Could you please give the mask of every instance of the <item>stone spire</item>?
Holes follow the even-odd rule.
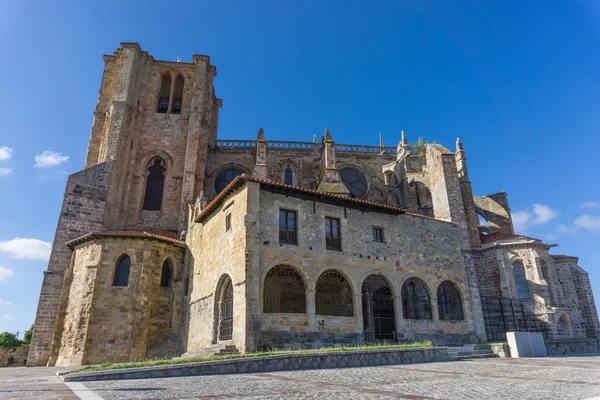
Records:
[[[410,146],[408,142],[408,140],[403,130],[402,129],[401,136],[402,134],[401,140],[397,147],[397,159],[403,158],[404,157],[409,154],[410,154]]]
[[[380,132],[379,137],[379,142],[380,152],[383,153],[384,151],[384,144],[382,135]]]
[[[321,165],[322,175],[317,190],[324,192],[332,193],[349,196],[350,192],[346,187],[340,177],[336,164],[335,144],[328,128],[326,128],[323,138],[323,143],[321,155]]]
[[[266,152],[267,142],[265,138],[263,128],[258,129],[258,134],[256,144],[256,157],[254,169],[253,174],[254,177],[267,180],[268,176],[266,161]]]
[[[464,151],[464,149],[461,140],[460,142],[460,138],[457,138],[456,141],[456,152]]]

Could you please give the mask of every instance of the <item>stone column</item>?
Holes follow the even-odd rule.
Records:
[[[397,340],[404,336],[403,330],[405,323],[403,316],[402,305],[402,301],[401,296],[394,296],[393,298],[394,310],[395,324],[396,336]]]
[[[170,73],[171,82],[171,86],[170,90],[168,107],[167,112],[167,114],[170,114],[173,103],[174,92],[175,86],[175,80],[176,78],[173,73]]]
[[[318,331],[318,328],[316,318],[316,303],[315,298],[316,290],[307,290],[306,295],[307,310],[308,318],[308,326],[309,332],[314,332]]]
[[[355,318],[355,332],[362,333],[364,328],[363,323],[363,319],[362,298],[362,294],[353,294],[353,310]]]

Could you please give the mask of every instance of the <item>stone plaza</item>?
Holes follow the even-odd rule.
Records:
[[[20,368],[0,369],[0,399],[20,399],[29,400],[40,399],[133,400],[186,399],[322,399],[326,398],[345,399],[488,399],[587,399],[600,398],[600,354],[576,357],[555,357],[522,359],[500,358],[452,362],[374,367],[332,369],[212,376],[88,382],[67,385],[53,375],[61,368]]]

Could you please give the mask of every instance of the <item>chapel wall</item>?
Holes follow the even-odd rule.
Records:
[[[178,312],[177,306],[181,301],[175,301],[176,295],[183,290],[182,283],[180,279],[167,288],[159,286],[163,260],[172,260],[175,271],[181,270],[183,250],[170,244],[140,239],[105,238],[95,240],[93,245],[81,245],[76,251],[75,276],[82,273],[83,267],[97,271],[92,284],[91,277],[85,280],[86,284],[82,285],[74,277],[70,292],[78,295],[89,296],[92,300],[91,307],[75,309],[65,320],[87,320],[87,331],[85,326],[78,327],[76,334],[87,338],[83,343],[85,350],[80,363],[75,359],[60,358],[56,365],[70,365],[92,364],[108,362],[125,362],[144,359],[148,348],[158,341],[166,338],[169,334],[178,332],[180,326],[173,326],[172,322]],[[129,255],[131,262],[127,286],[112,286],[117,262],[124,255]],[[101,246],[101,256],[95,268],[86,262],[85,251],[93,246]],[[68,339],[68,329],[63,332],[63,339]],[[73,301],[69,301],[70,307],[75,307]],[[63,350],[61,345],[61,352],[69,351],[67,347]],[[76,256],[81,251],[81,257]]]
[[[586,337],[591,338],[596,338],[600,337],[600,324],[589,277],[589,274],[577,265],[570,265],[571,272],[577,292],[578,300],[583,321],[585,322]]]
[[[246,329],[246,269],[246,219],[248,203],[247,187],[244,187],[229,197],[210,218],[203,223],[194,223],[189,229],[186,240],[189,250],[187,263],[190,270],[189,294],[186,300],[187,308],[184,323],[186,327],[186,348],[187,354],[197,353],[206,347],[217,342],[218,298],[216,298],[228,275],[233,285],[233,327],[232,342],[241,351],[245,351]],[[231,215],[231,228],[226,230],[226,215]]]

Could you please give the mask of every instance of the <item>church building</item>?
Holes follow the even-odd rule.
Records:
[[[504,340],[506,331],[541,331],[546,338],[599,338],[600,326],[588,275],[579,265],[576,257],[548,254],[553,245],[514,232],[506,193],[473,196],[463,145],[458,139],[453,150],[438,144],[410,145],[403,132],[397,146],[370,146],[335,143],[344,133],[325,130],[321,137],[307,135],[308,141],[271,141],[261,128],[251,141],[218,139],[219,100],[212,83],[218,72],[207,55],[194,55],[191,63],[156,60],[136,43],[123,43],[111,56],[107,54],[84,169],[69,176],[48,268],[44,277],[27,365],[62,366],[131,361],[149,358],[213,354],[222,351],[249,352],[273,348],[315,348],[327,346],[429,340],[441,346]]]

